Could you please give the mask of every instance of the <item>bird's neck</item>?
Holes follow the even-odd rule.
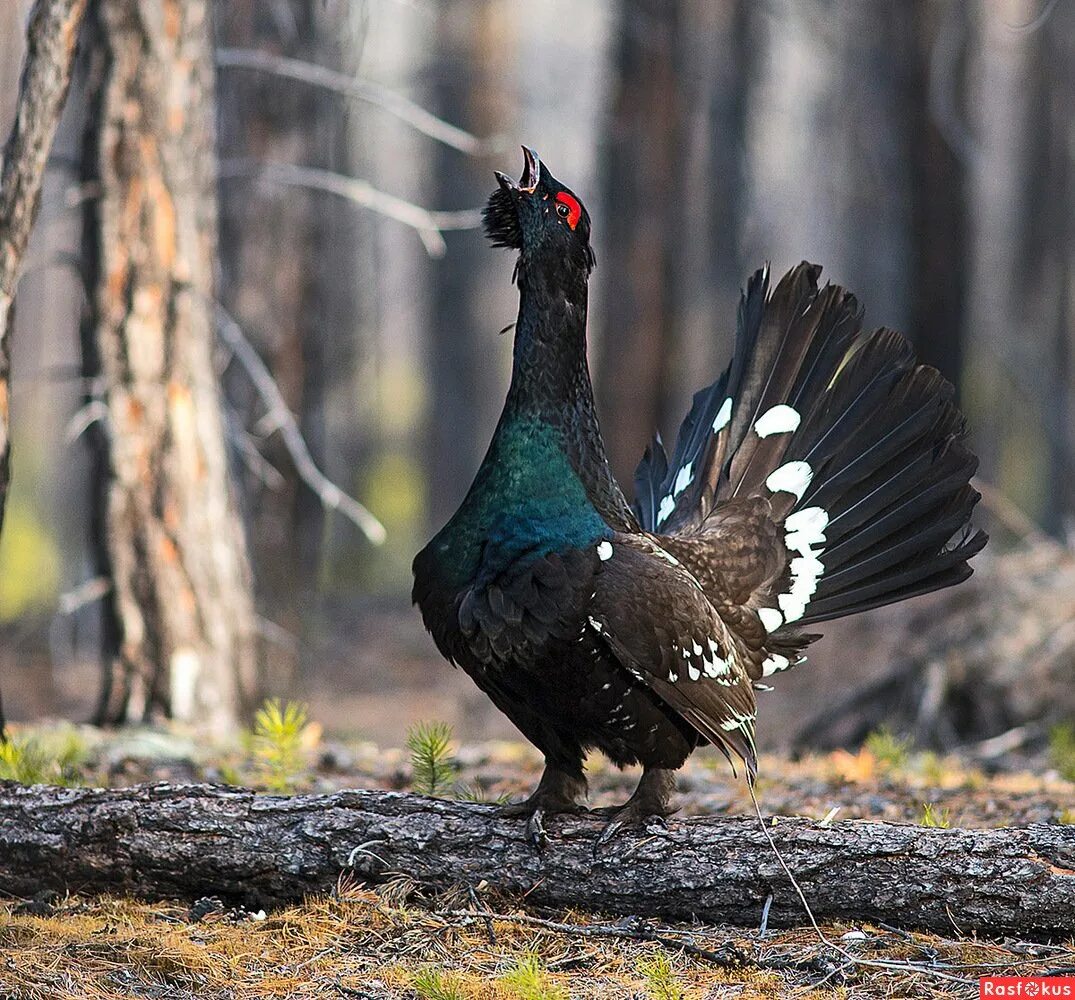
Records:
[[[540,420],[564,431],[568,437],[591,424],[596,428],[593,394],[586,357],[587,290],[585,278],[569,280],[554,271],[528,267],[519,271],[520,307],[515,329],[512,376],[504,413]]]
[[[559,445],[585,488],[590,501],[612,526],[624,531],[634,520],[609,467],[597,417],[586,354],[587,275],[559,267],[528,266],[519,270],[520,306],[515,332],[512,378],[498,432],[519,420],[540,422],[554,430]]]

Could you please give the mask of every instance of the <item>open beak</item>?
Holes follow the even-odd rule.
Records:
[[[507,191],[516,191],[531,194],[536,190],[540,176],[540,160],[535,151],[526,146],[522,146],[524,157],[524,166],[522,175],[518,182],[500,171],[495,171],[496,178],[501,188]]]

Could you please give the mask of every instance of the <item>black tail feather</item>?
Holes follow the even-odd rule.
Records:
[[[966,446],[964,420],[953,402],[953,388],[935,370],[918,365],[909,343],[891,329],[861,334],[862,310],[853,295],[834,285],[818,290],[819,267],[804,263],[787,274],[770,294],[767,268],[754,274],[740,302],[735,357],[720,379],[696,395],[669,462],[658,440],[640,464],[636,478],[642,527],[670,534],[703,529],[711,510],[738,496],[767,496],[778,522],[803,511],[788,527],[788,569],[754,603],[781,611],[775,618],[795,627],[846,615],[955,584],[971,573],[966,561],[983,548],[987,536],[967,528],[978,494],[968,485],[978,462]]]

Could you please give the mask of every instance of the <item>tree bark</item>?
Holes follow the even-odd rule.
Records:
[[[326,795],[279,797],[220,787],[152,785],[112,790],[0,785],[0,892],[28,897],[50,887],[62,891],[127,893],[150,898],[227,897],[253,907],[277,905],[330,889],[346,868],[370,883],[405,875],[430,890],[485,882],[492,890],[526,898],[528,903],[654,917],[756,925],[767,897],[774,896],[769,923],[784,926],[806,923],[801,906],[753,818],[693,819],[638,833],[623,832],[604,848],[594,849],[604,821],[592,816],[552,820],[547,848],[538,854],[525,838],[522,821],[500,818],[497,808],[384,791],[349,791]],[[941,931],[1013,933],[1023,937],[1069,936],[1075,928],[1075,827],[1042,825],[1000,830],[941,829],[852,821],[823,826],[802,819],[782,819],[770,832],[819,919],[864,920]]]
[[[3,151],[3,163],[0,175],[0,524],[2,528],[9,478],[10,448],[9,425],[10,334],[14,319],[14,299],[30,234],[38,211],[46,163],[66,99],[70,83],[79,28],[85,12],[85,0],[38,0],[31,11],[27,35],[27,48],[14,124]],[[4,734],[4,715],[0,703],[0,740]]]
[[[120,643],[107,668],[99,720],[117,722],[169,715],[220,732],[232,729],[254,686],[255,657],[252,596],[246,546],[229,478],[220,395],[212,359],[214,282],[217,224],[212,57],[208,4],[203,0],[104,0],[94,8],[105,63],[96,116],[96,164],[100,194],[96,202],[96,322],[110,437],[106,530]]]

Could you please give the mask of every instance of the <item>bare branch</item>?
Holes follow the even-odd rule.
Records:
[[[441,257],[447,249],[442,236],[443,231],[478,228],[481,218],[480,209],[449,212],[431,211],[376,189],[369,182],[322,169],[275,162],[260,162],[244,159],[231,159],[221,161],[219,175],[222,179],[249,178],[274,184],[331,193],[409,226],[417,232],[430,256]]]
[[[62,594],[59,599],[57,612],[61,615],[71,615],[85,607],[100,600],[112,591],[112,582],[108,577],[98,576],[89,579]]]
[[[344,74],[316,64],[257,50],[225,48],[217,51],[216,62],[219,68],[252,70],[312,85],[381,108],[424,135],[469,155],[483,155],[504,147],[503,140],[497,138],[482,140],[463,129],[449,123],[384,85]]]
[[[318,497],[327,509],[339,512],[357,526],[372,544],[380,545],[385,541],[386,533],[383,525],[365,506],[345,493],[324,475],[313,460],[294,415],[288,407],[279,388],[265,364],[236,321],[218,302],[215,306],[219,334],[247,373],[267,409],[265,424],[269,431],[278,431],[300,478]]]

